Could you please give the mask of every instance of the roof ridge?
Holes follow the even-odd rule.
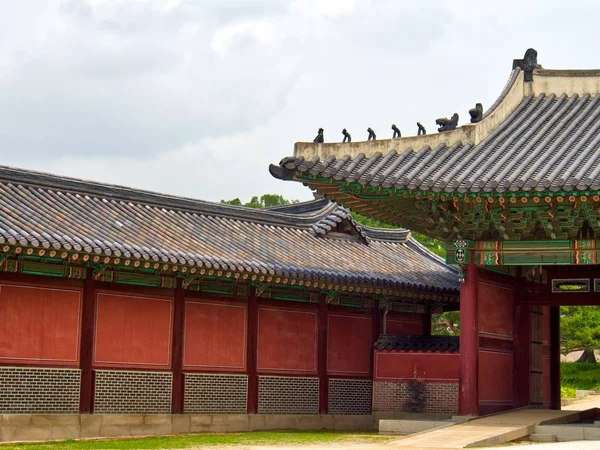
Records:
[[[0,181],[25,185],[53,190],[67,191],[77,194],[95,196],[112,200],[137,203],[170,210],[183,211],[203,215],[223,217],[250,222],[289,227],[308,228],[314,223],[331,213],[338,205],[334,203],[329,205],[325,204],[322,208],[302,214],[278,211],[274,209],[261,209],[227,204],[156,192],[124,186],[98,182],[42,172],[5,166],[0,166]],[[313,200],[306,203],[316,202]]]

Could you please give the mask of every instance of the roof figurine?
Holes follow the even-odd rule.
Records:
[[[392,124],[391,129],[393,130],[393,134],[392,138],[399,138],[401,137],[401,133],[398,127],[394,124]]]
[[[376,135],[374,131],[369,127],[367,130],[368,134],[368,141],[372,140],[376,140]]]
[[[418,131],[417,135],[419,136],[422,135],[426,135],[426,130],[424,126],[419,122],[417,122]]]
[[[455,112],[450,119],[446,118],[440,118],[436,120],[436,125],[439,125],[438,132],[443,132],[450,131],[456,129],[457,125],[458,125],[459,115]]]
[[[513,69],[520,68],[524,73],[524,81],[529,82],[533,81],[533,70],[543,67],[537,63],[537,52],[534,48],[530,48],[526,51],[523,59],[513,59]]]
[[[324,143],[324,132],[323,128],[319,128],[317,136],[314,138],[313,142],[316,143]]]
[[[342,133],[344,137],[342,142],[344,143],[348,142],[349,144],[351,141],[351,136],[349,132],[348,132],[346,128],[345,127],[342,131]]]
[[[469,112],[471,119],[470,118],[471,123],[476,123],[480,122],[483,118],[483,107],[481,103],[476,103],[476,104],[475,108],[470,109]]]

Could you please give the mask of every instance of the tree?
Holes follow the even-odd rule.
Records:
[[[248,203],[242,204],[241,200],[238,198],[226,201],[227,200],[221,200],[221,203],[233,205],[238,206],[242,206],[254,208],[265,208],[282,205],[286,205],[292,203],[299,203],[298,199],[290,201],[277,194],[265,194],[260,197],[254,195]]]
[[[566,354],[575,351],[579,351],[584,350],[582,356],[578,362],[597,362],[594,354],[594,350],[600,347],[600,307],[563,306],[560,310],[561,320],[561,325],[560,329],[561,353]]]
[[[450,311],[439,314],[432,315],[432,334],[435,335],[456,336],[460,334],[460,311]]]

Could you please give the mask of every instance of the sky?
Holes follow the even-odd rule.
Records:
[[[514,58],[521,58],[528,47],[538,50],[538,62],[547,69],[599,69],[600,3],[594,1],[368,0],[24,0],[3,3],[0,24],[0,164],[213,201],[236,198],[247,201],[254,195],[280,194],[289,199],[311,200],[312,192],[301,184],[276,180],[268,172],[269,164],[291,155],[296,141],[311,141],[322,126],[326,142],[342,141],[341,128],[348,128],[354,141],[366,140],[368,126],[381,138],[392,136],[391,123],[397,124],[404,136],[416,134],[418,120],[434,133],[436,118],[460,114],[460,123],[468,123],[468,110],[479,102],[486,108],[494,102],[508,79]]]

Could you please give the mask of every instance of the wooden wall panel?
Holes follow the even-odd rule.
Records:
[[[423,314],[406,313],[406,314],[389,312],[386,317],[386,334],[401,335],[423,335],[424,331],[424,321],[425,315]]]
[[[511,339],[513,335],[514,307],[514,290],[511,288],[480,282],[478,285],[478,298],[479,304],[478,311],[479,329],[480,335],[486,335],[506,338]]]
[[[483,350],[479,352],[479,399],[480,403],[496,404],[494,403],[513,404],[513,353],[488,351]]]
[[[264,373],[288,373],[292,372],[316,374],[317,369],[317,312],[267,307],[259,307],[258,314],[257,371]]]
[[[79,359],[79,349],[81,310],[81,289],[46,288],[41,286],[0,284],[0,363],[78,365]]]
[[[211,369],[231,371],[244,371],[246,367],[246,341],[247,305],[238,303],[210,302],[187,301],[185,307],[185,330],[183,364],[184,369]]]
[[[458,382],[459,378],[459,353],[451,353],[403,352],[375,351],[375,366],[374,379],[381,381],[405,381],[413,379],[415,374],[420,381],[429,382]]]
[[[355,315],[335,314],[329,313],[328,319],[327,362],[327,370],[328,374],[361,374],[365,375],[370,373],[370,366],[372,347],[372,321],[371,317]]]
[[[94,353],[94,367],[117,367],[170,368],[171,360],[171,350],[173,307],[173,299],[102,292],[96,296],[97,306],[96,327]]]

